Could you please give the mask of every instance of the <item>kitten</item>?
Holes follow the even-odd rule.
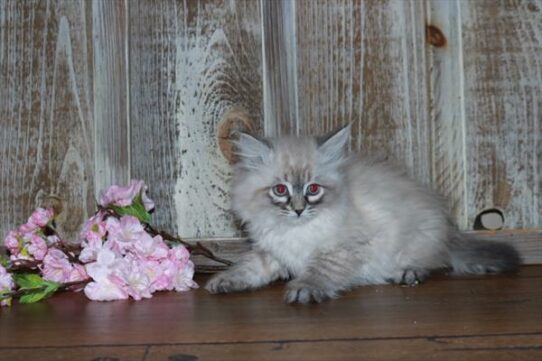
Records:
[[[408,178],[404,172],[384,163],[369,160],[347,152],[351,131],[348,125],[324,139],[309,137],[286,137],[261,141],[247,134],[241,134],[237,144],[240,160],[236,167],[232,195],[233,209],[246,225],[253,243],[253,250],[247,254],[235,265],[210,279],[205,288],[213,294],[254,289],[279,279],[290,279],[284,299],[289,303],[310,303],[336,297],[340,292],[362,285],[396,283],[415,285],[424,279],[433,269],[452,268],[454,272],[480,274],[515,270],[520,262],[519,254],[512,246],[500,243],[466,239],[455,227],[441,198]]]

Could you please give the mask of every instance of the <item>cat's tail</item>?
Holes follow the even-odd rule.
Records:
[[[509,272],[516,271],[521,263],[521,258],[517,250],[511,245],[502,242],[479,240],[466,237],[458,234],[450,243],[450,262],[454,273],[463,274],[479,274]]]

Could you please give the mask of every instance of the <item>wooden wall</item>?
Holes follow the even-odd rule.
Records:
[[[132,177],[146,180],[159,209],[153,218],[159,226],[184,236],[201,238],[232,237],[241,235],[229,210],[228,184],[231,168],[219,150],[217,136],[224,114],[234,108],[247,109],[256,131],[270,135],[320,133],[352,121],[355,147],[367,153],[383,152],[405,163],[413,176],[450,197],[450,205],[462,229],[472,229],[477,213],[494,206],[504,212],[505,228],[542,228],[541,176],[542,161],[542,0],[336,0],[240,0],[236,1],[202,0],[139,0],[37,1],[0,0],[0,234],[26,219],[32,208],[52,196],[60,198],[66,210],[61,221],[63,231],[73,238],[80,223],[93,210],[98,191],[112,182],[125,182]]]

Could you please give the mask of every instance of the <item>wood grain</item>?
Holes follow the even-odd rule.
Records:
[[[150,194],[159,206],[153,219],[159,227],[178,232],[184,237],[232,236],[238,234],[229,210],[228,184],[231,168],[222,156],[216,143],[217,126],[225,113],[233,107],[246,108],[253,119],[261,120],[261,22],[259,1],[130,1],[130,43],[131,151],[131,169],[134,177],[144,179],[151,185]]]
[[[318,360],[349,361],[360,358],[364,360],[383,360],[387,361],[400,360],[439,360],[446,361],[477,360],[484,361],[539,360],[542,355],[542,335],[538,334],[523,335],[452,337],[423,338],[351,340],[304,342],[289,341],[271,342],[177,345],[88,347],[23,349],[2,350],[2,358],[11,361],[26,361],[40,355],[40,360],[54,361],[185,361],[214,360],[218,361],[271,360],[285,361],[290,360]]]
[[[105,347],[95,347],[53,348],[27,349],[12,349],[2,350],[1,360],[10,361],[26,361],[30,360],[51,361],[136,361],[147,360],[146,357],[147,346],[107,346]],[[171,361],[166,357],[161,357],[160,361]]]
[[[539,310],[542,299],[542,267],[524,267],[518,275],[505,275],[492,277],[460,278],[443,277],[432,279],[417,287],[384,286],[359,288],[334,301],[314,306],[293,306],[282,303],[284,288],[281,283],[258,291],[226,295],[211,295],[202,289],[184,293],[164,293],[139,302],[122,301],[105,303],[87,301],[82,294],[61,294],[40,304],[22,305],[2,309],[0,348],[1,355],[23,355],[31,360],[42,354],[44,360],[89,360],[93,357],[114,357],[130,360],[141,354],[143,347],[150,346],[146,353],[146,360],[169,360],[190,355],[202,360],[213,359],[231,360],[348,359],[348,355],[363,355],[368,360],[398,359],[474,359],[491,360],[516,359],[535,360],[540,357],[542,342],[542,315]],[[206,278],[197,278],[202,285]]]
[[[413,175],[426,184],[430,181],[430,141],[427,117],[427,85],[425,67],[424,28],[419,25],[424,23],[424,9],[422,1],[315,1],[296,1],[297,41],[297,59],[299,116],[303,133],[323,133],[349,122],[353,123],[354,135],[353,147],[369,154],[381,152],[406,164]]]
[[[92,61],[91,11],[87,8],[88,3],[69,1],[16,1],[2,0],[0,4],[0,85],[0,152],[2,159],[0,166],[0,212],[2,220],[0,231],[2,237],[10,229],[26,221],[32,210],[50,195],[57,195],[63,202],[65,211],[59,219],[59,228],[67,237],[73,239],[79,226],[95,204],[94,166],[93,155],[94,143]]]
[[[542,334],[529,335],[465,337],[420,338],[389,340],[366,340],[360,341],[354,340],[307,342],[285,342],[234,344],[159,346],[152,346],[145,361],[161,361],[178,356],[179,361],[183,360],[182,356],[189,360],[204,360],[237,361],[247,360],[276,361],[318,360],[327,361],[378,360],[393,361],[414,360],[418,361],[433,360],[450,361],[473,360],[487,361],[538,360],[542,355]],[[198,359],[189,359],[190,355]]]
[[[262,47],[263,51],[264,119],[264,132],[266,136],[276,136],[292,134],[298,135],[300,131],[300,124],[298,112],[297,71],[296,57],[298,50],[296,39],[296,2],[292,0],[281,0],[267,1],[262,1],[263,41]]]
[[[438,0],[426,1],[427,11],[426,42],[429,82],[430,86],[429,93],[430,102],[429,107],[429,116],[431,132],[431,175],[433,187],[448,199],[451,210],[457,223],[461,229],[472,229],[473,223],[467,219],[468,205],[466,188],[467,184],[465,134],[466,120],[464,114],[463,79],[461,75],[463,68],[460,9],[457,1]],[[437,33],[438,39],[432,42],[433,33]]]
[[[464,91],[466,126],[468,223],[472,224],[476,214],[487,208],[497,207],[504,212],[505,228],[537,228],[542,226],[542,204],[540,196],[542,157],[542,112],[542,71],[542,1],[476,1],[471,2],[459,2],[462,26]]]
[[[130,139],[128,73],[128,4],[127,0],[93,0],[92,5],[92,27],[94,56],[93,63],[94,83],[93,81],[94,107],[95,150],[94,158],[95,166],[95,185],[97,193],[113,184],[128,184],[130,177]]]

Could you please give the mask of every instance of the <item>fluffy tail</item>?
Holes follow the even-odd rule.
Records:
[[[517,250],[512,246],[508,244],[500,242],[478,240],[458,237],[452,241],[450,245],[451,265],[455,273],[464,274],[479,274],[509,272],[515,271],[521,263],[521,258]]]

